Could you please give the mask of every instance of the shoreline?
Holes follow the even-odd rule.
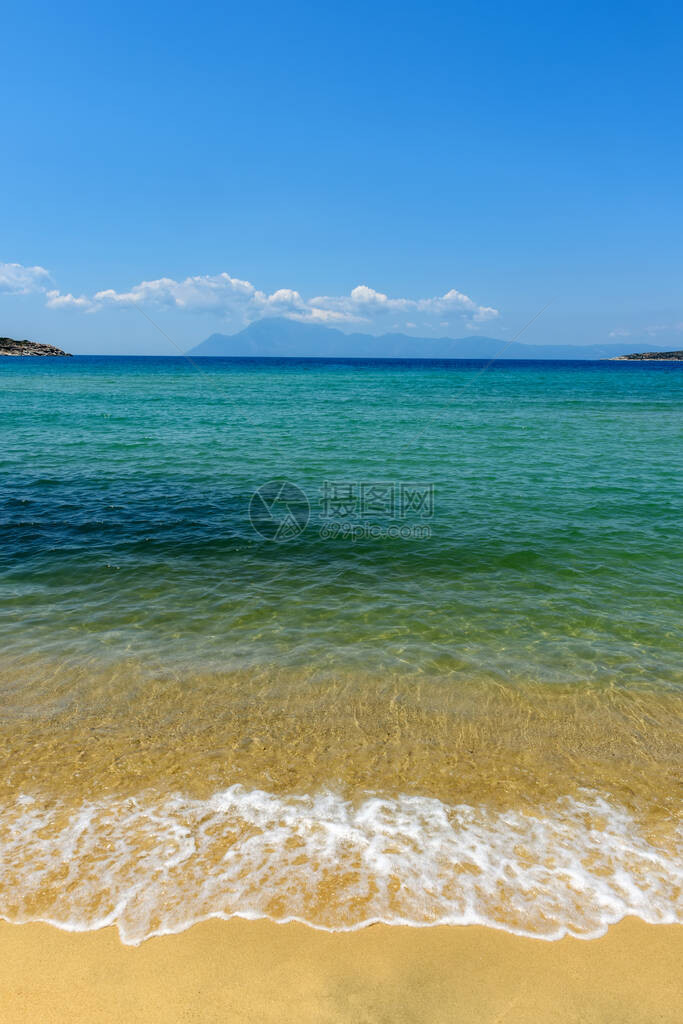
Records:
[[[356,1022],[374,1024],[426,1021],[447,1024],[543,1024],[560,1020],[565,1024],[675,1022],[682,993],[677,971],[683,956],[683,928],[679,925],[649,925],[635,918],[624,919],[595,940],[567,938],[552,942],[518,936],[477,925],[421,928],[375,925],[353,933],[326,933],[300,925],[236,919],[205,921],[182,933],[149,939],[136,948],[122,945],[113,926],[96,932],[68,933],[45,924],[0,924],[0,999],[7,1024],[165,1024],[257,1021],[264,1024]]]

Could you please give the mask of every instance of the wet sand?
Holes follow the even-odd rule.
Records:
[[[205,922],[182,934],[152,939],[137,947],[122,946],[114,929],[78,934],[65,933],[46,925],[0,925],[0,1018],[4,1024],[173,1024],[242,1022],[392,1024],[407,1022],[482,1024],[573,1024],[666,1024],[678,1021],[683,993],[679,967],[683,959],[683,929],[677,925],[650,926],[632,918],[619,923],[600,940],[545,942],[480,927],[409,928],[376,926],[354,933],[323,933],[301,925],[237,920]]]

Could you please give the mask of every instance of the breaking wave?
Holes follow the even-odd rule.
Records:
[[[482,924],[550,940],[570,934],[590,939],[627,914],[655,924],[680,920],[683,877],[680,858],[681,831],[669,830],[666,837],[647,835],[629,812],[590,790],[542,808],[500,811],[466,805],[450,806],[432,798],[405,795],[389,798],[371,794],[353,803],[328,791],[312,796],[283,796],[235,785],[204,800],[146,793],[134,798],[111,798],[71,805],[24,795],[1,813],[4,837],[0,850],[0,917],[12,922],[45,921],[67,930],[82,931],[116,924],[123,942],[135,945],[153,935],[179,932],[209,917],[267,918],[280,922],[295,920],[325,930],[353,930],[374,922],[420,926],[442,924]]]

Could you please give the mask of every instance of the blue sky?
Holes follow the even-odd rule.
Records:
[[[81,352],[175,352],[139,311],[138,305],[184,349],[217,329],[231,333],[259,316],[278,314],[374,333],[397,329],[418,335],[511,335],[547,301],[554,302],[522,339],[531,343],[655,342],[683,347],[682,242],[683,235],[682,10],[677,4],[417,3],[247,4],[17,4],[4,8],[0,46],[3,158],[0,162],[0,335],[34,338]]]

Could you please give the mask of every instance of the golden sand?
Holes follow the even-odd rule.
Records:
[[[649,926],[630,918],[613,927],[604,938],[591,941],[571,939],[548,943],[479,927],[415,929],[377,926],[349,934],[320,933],[297,924],[284,925],[236,920],[205,922],[182,934],[153,939],[136,948],[121,946],[114,930],[68,935],[46,925],[0,925],[0,1020],[5,1024],[223,1024],[235,1021],[259,1024],[334,1024],[400,1024],[414,1021],[435,1024],[671,1024],[679,1021],[683,994],[680,967],[683,960],[683,929],[679,926]]]
[[[682,894],[676,865],[681,784],[680,693],[662,689],[545,685],[523,680],[505,686],[494,680],[307,672],[264,667],[238,673],[162,674],[133,660],[105,666],[59,665],[37,657],[0,668],[0,692],[6,710],[0,725],[0,830],[5,829],[0,910],[8,921],[45,920],[91,927],[116,919],[127,942],[203,919],[213,912],[244,913],[336,927],[376,920],[423,923],[477,920],[535,935],[592,934],[624,913],[639,913],[651,921],[670,921]],[[508,861],[504,877],[496,874],[501,856]]]

